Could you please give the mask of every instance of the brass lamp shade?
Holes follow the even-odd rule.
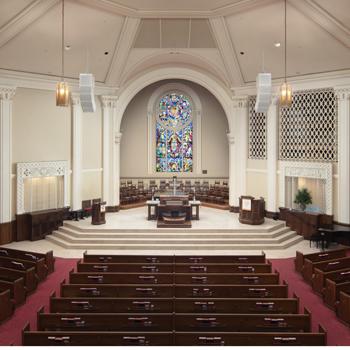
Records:
[[[281,87],[280,90],[280,96],[279,98],[280,106],[285,107],[290,107],[292,103],[292,89],[290,85],[286,82],[284,82]]]
[[[68,84],[66,82],[62,81],[58,83],[57,82],[56,93],[56,106],[58,106],[67,107],[69,104],[70,93]]]

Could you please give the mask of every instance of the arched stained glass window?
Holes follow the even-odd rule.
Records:
[[[159,109],[157,110],[156,127],[156,172],[193,172],[193,132],[192,109],[192,104],[189,98],[183,94],[174,92],[162,96],[159,101]]]

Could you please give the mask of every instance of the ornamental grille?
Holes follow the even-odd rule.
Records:
[[[317,90],[307,90],[293,93],[293,102],[291,107],[287,108],[280,108],[279,135],[279,156],[280,160],[330,161],[337,161],[337,108],[336,97],[333,89],[319,89]]]
[[[267,121],[265,113],[256,113],[255,110],[256,96],[249,96],[249,137],[248,135],[249,143],[249,159],[266,159],[267,150]]]

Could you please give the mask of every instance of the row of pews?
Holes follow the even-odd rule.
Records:
[[[350,324],[350,264],[349,247],[325,252],[309,254],[305,255],[299,252],[296,253],[295,266],[297,272],[301,273],[305,281],[311,285],[315,293],[322,296],[324,303],[330,308],[334,310],[339,318],[345,323]]]
[[[27,296],[35,291],[39,283],[43,281],[46,278],[48,274],[54,272],[54,263],[53,252],[51,251],[45,254],[24,251],[0,247],[0,322],[2,322],[10,317],[14,313],[14,309],[25,302]]]
[[[71,271],[68,283],[62,281],[60,295],[51,294],[49,311],[47,314],[42,307],[38,313],[37,331],[30,331],[28,324],[23,331],[23,345],[35,346],[40,345],[219,345],[326,345],[326,332],[321,326],[318,333],[311,332],[311,314],[305,309],[303,313],[299,313],[299,299],[295,296],[288,298],[288,287],[286,283],[279,284],[279,274],[273,271],[270,262],[266,261],[265,255],[241,256],[153,256],[93,255],[85,253],[82,261],[78,261],[76,272]]]

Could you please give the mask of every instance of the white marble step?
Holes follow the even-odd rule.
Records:
[[[96,249],[101,250],[105,249],[112,250],[170,250],[168,249],[177,250],[195,250],[199,249],[204,250],[253,250],[284,249],[293,245],[303,240],[303,236],[294,235],[281,243],[276,242],[270,243],[261,243],[255,240],[248,243],[228,243],[230,242],[220,243],[198,244],[186,243],[172,242],[171,244],[155,242],[146,243],[142,242],[135,242],[132,244],[128,243],[126,244],[106,243],[102,242],[98,243],[74,242],[74,244],[54,235],[45,236],[47,240],[67,249]]]
[[[230,233],[196,232],[174,232],[171,230],[164,234],[157,231],[140,233],[141,232],[124,232],[120,233],[110,232],[83,232],[64,225],[56,231],[63,233],[75,238],[94,238],[98,239],[113,238],[117,239],[130,238],[136,238],[140,239],[149,238],[157,239],[172,238],[191,238],[195,239],[218,238],[232,239],[245,238],[259,239],[266,238],[276,238],[290,231],[290,228],[283,226],[272,232],[267,233],[239,232]]]
[[[281,228],[285,227],[285,222],[275,222],[267,227],[263,227],[260,225],[253,227],[250,225],[242,225],[242,227],[236,228],[198,228],[194,227],[196,225],[196,221],[192,223],[193,227],[187,229],[183,228],[162,229],[156,228],[109,228],[104,225],[98,226],[89,225],[92,219],[88,218],[89,221],[78,222],[70,221],[65,221],[63,227],[74,230],[78,232],[91,233],[161,233],[230,233],[269,233]],[[146,224],[147,222],[146,218],[145,220]]]
[[[135,237],[131,235],[127,238],[107,237],[102,237],[98,234],[88,238],[73,236],[68,233],[60,231],[54,231],[52,235],[68,242],[75,243],[97,244],[101,243],[112,244],[123,244],[154,243],[174,245],[172,244],[200,244],[198,245],[207,244],[251,244],[255,243],[264,244],[280,243],[287,240],[295,235],[295,232],[288,230],[288,232],[283,233],[276,237],[263,237],[257,238],[248,236],[229,238],[225,237],[221,239],[214,234],[209,237],[200,236],[195,238],[190,238],[186,236],[176,237],[168,237],[168,235],[163,235],[163,237],[150,237],[146,234],[142,237]]]

